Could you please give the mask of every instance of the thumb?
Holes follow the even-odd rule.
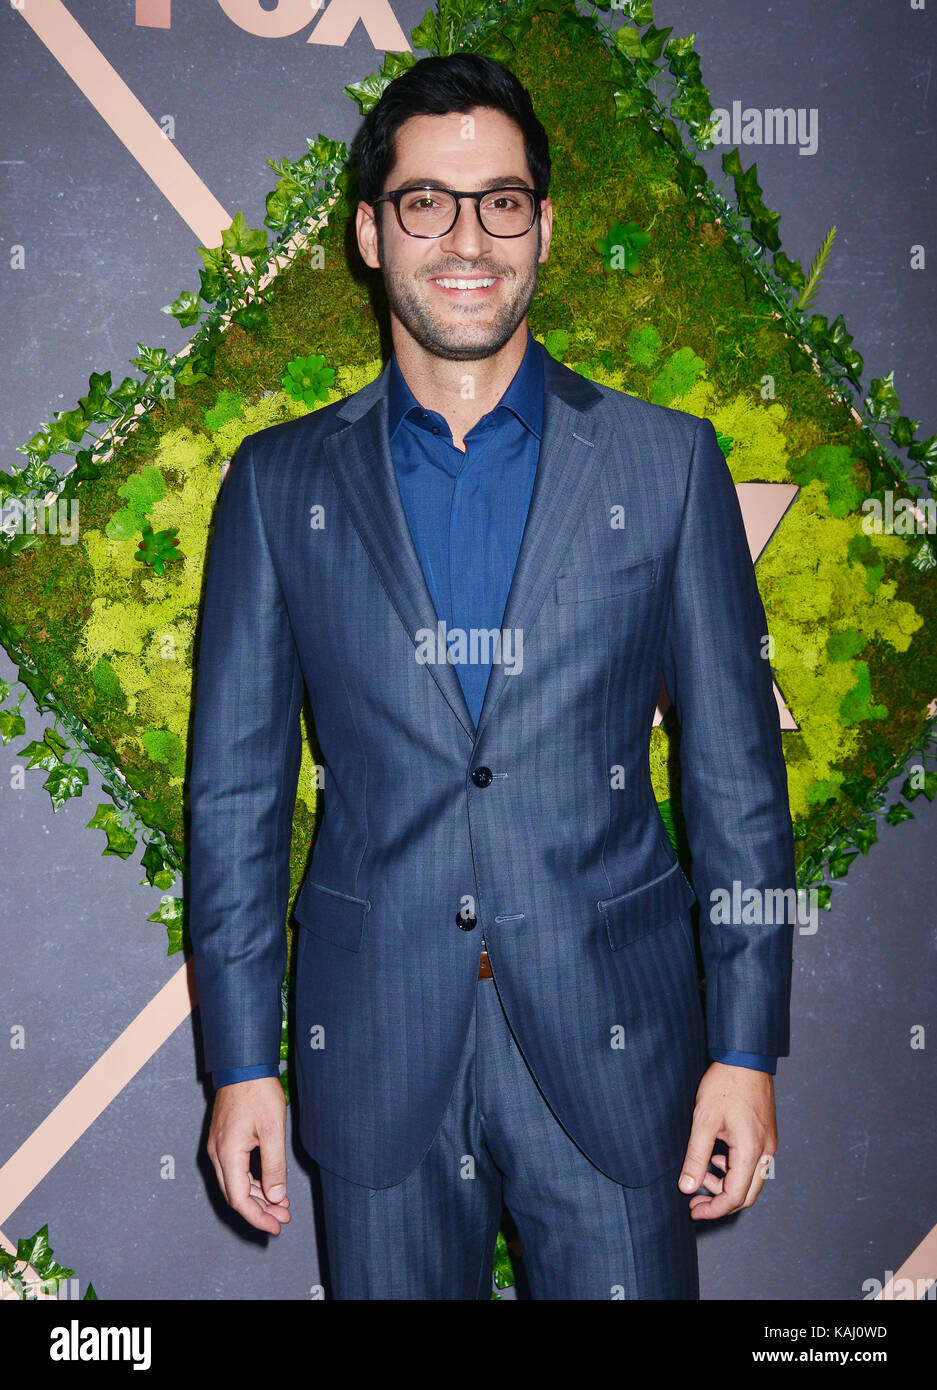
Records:
[[[697,1123],[693,1126],[685,1155],[679,1180],[679,1188],[686,1193],[693,1193],[700,1187],[707,1172],[712,1155],[716,1131],[709,1126]]]
[[[287,1175],[284,1137],[270,1137],[260,1139],[261,1182],[265,1196],[269,1202],[280,1203],[286,1194],[286,1181]]]

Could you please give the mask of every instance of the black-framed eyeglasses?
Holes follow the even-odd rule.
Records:
[[[407,235],[423,238],[437,238],[447,235],[456,224],[463,198],[473,199],[482,228],[491,235],[501,237],[516,237],[526,234],[532,227],[541,210],[540,204],[546,193],[519,185],[509,185],[477,191],[461,191],[428,184],[420,186],[390,191],[375,198],[372,207],[387,199],[393,203],[398,223]]]

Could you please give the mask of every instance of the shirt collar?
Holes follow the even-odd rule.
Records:
[[[484,428],[491,428],[495,423],[492,417],[503,407],[511,410],[530,432],[540,439],[542,435],[544,384],[544,371],[541,351],[528,326],[525,354],[513,378],[495,407],[473,426],[473,430],[484,423]],[[396,354],[392,352],[388,397],[388,428],[391,441],[405,416],[411,419],[413,423],[430,429],[437,413],[430,410],[424,420],[424,408],[412,393],[397,362]]]

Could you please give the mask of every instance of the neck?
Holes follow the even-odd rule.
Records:
[[[422,348],[397,320],[392,317],[393,346],[398,365],[411,391],[424,409],[437,411],[449,424],[455,446],[463,449],[465,435],[479,419],[497,405],[521,364],[527,346],[528,326],[525,318],[505,345],[495,354],[475,359],[453,360],[437,356]]]

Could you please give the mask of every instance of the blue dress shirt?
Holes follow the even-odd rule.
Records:
[[[526,351],[518,370],[498,403],[466,433],[464,452],[454,445],[450,428],[442,414],[423,408],[406,383],[394,354],[391,360],[388,405],[388,431],[398,487],[409,528],[438,617],[450,637],[456,631],[500,629],[524,529],[539,458],[544,404],[543,360],[528,327]],[[477,725],[490,670],[490,663],[454,662],[470,712]],[[777,1058],[755,1054],[710,1050],[710,1059],[775,1073]],[[212,1072],[214,1086],[280,1073],[278,1062]]]

